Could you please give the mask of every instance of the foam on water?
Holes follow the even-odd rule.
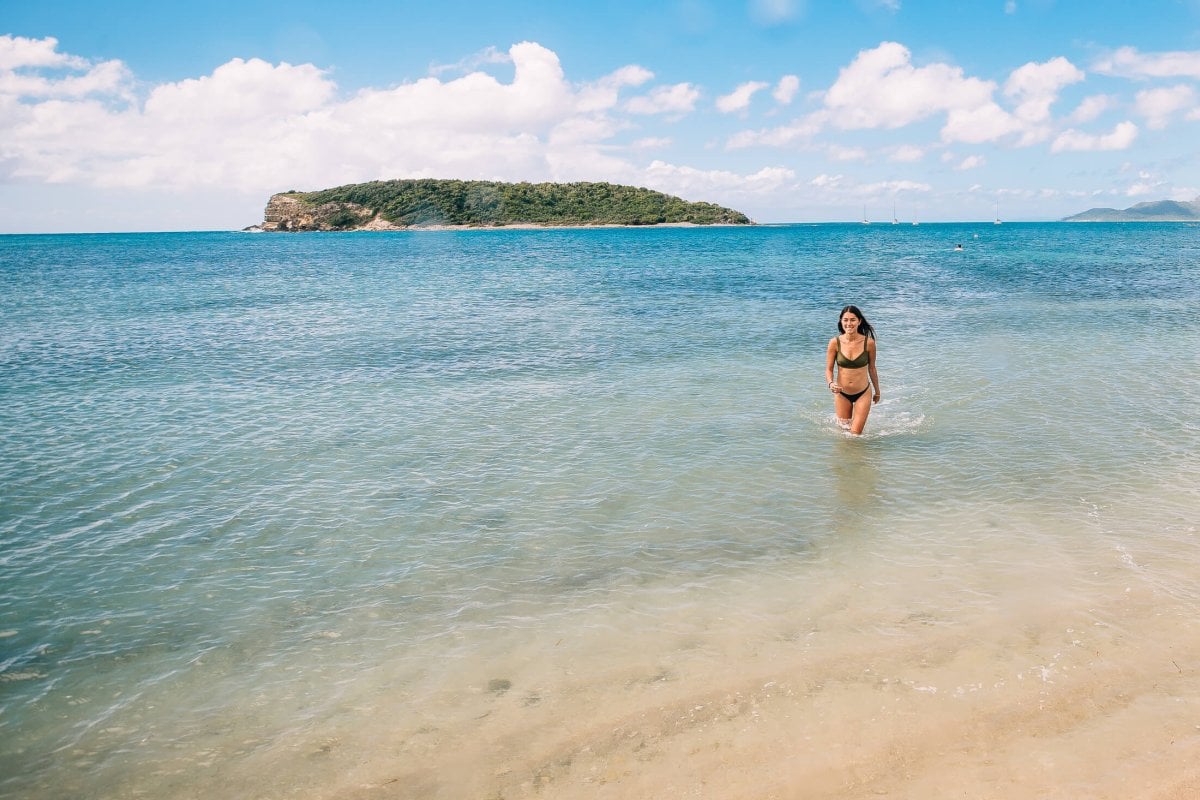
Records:
[[[865,786],[895,790],[867,758],[893,768],[915,720],[938,746],[940,727],[966,726],[994,745],[1010,775],[1035,747],[1004,720],[1023,721],[1064,762],[1075,745],[1096,756],[1109,752],[1066,722],[1071,699],[1097,692],[1099,714],[1121,717],[1114,691],[1135,698],[1123,722],[1151,737],[1150,718],[1180,722],[1194,706],[1169,707],[1136,653],[1161,663],[1195,657],[1199,413],[1184,392],[1146,391],[1146,354],[1166,353],[1174,386],[1200,383],[1196,244],[1182,227],[1007,225],[1000,229],[926,225],[902,231],[836,226],[703,230],[488,232],[281,237],[178,235],[0,238],[0,793],[32,797],[212,794],[214,769],[231,796],[331,795],[403,779],[403,796],[527,796],[554,782],[557,797],[680,794],[700,776],[736,795],[729,776],[687,756],[715,740],[782,794],[856,771]],[[861,438],[838,431],[822,376],[824,348],[843,303],[857,302],[877,327],[883,396]],[[817,732],[836,745],[828,756],[779,750]],[[1053,709],[1054,724],[1020,716],[1031,704]],[[1028,773],[1014,784],[1033,797],[1045,785]],[[857,757],[851,731],[874,731]],[[964,765],[959,788],[980,791]]]

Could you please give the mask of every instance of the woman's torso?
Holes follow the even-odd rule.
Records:
[[[851,393],[866,389],[869,384],[868,368],[869,364],[868,343],[867,337],[863,336],[853,340],[847,340],[846,335],[836,336],[837,348],[837,355],[836,360],[838,372],[837,381],[842,391]]]

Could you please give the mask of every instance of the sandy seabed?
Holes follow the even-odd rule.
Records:
[[[1084,548],[1048,549],[1034,522],[996,514],[953,523],[994,532],[983,539],[967,537],[950,552],[914,552],[884,541],[864,552],[864,542],[804,564],[802,581],[783,563],[683,589],[653,590],[495,636],[486,642],[464,640],[438,664],[355,687],[336,718],[225,770],[219,787],[263,797],[366,798],[756,798],[1067,798],[1182,800],[1200,797],[1200,632],[1194,576],[1200,544],[1195,525],[1178,514],[1168,540],[1136,547],[1111,538]]]

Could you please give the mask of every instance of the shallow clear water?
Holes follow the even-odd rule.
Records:
[[[1193,545],[1200,467],[1200,412],[1191,397],[1200,381],[1200,228],[1188,225],[1013,224],[399,233],[276,236],[233,233],[0,237],[0,794],[112,796],[150,785],[170,796],[200,792],[208,769],[338,725],[345,705],[391,694],[412,698],[404,713],[429,716],[421,694],[454,683],[445,666],[502,660],[526,631],[573,630],[600,642],[631,615],[703,640],[691,623],[740,586],[784,579],[798,597],[819,597],[875,560],[906,574],[918,563],[959,598],[1002,596],[1010,550],[1082,564],[1127,546],[1168,554]],[[825,347],[843,303],[857,303],[877,328],[883,398],[860,441],[837,432],[823,377]],[[1194,573],[1158,575],[1159,590],[1196,611]],[[640,645],[604,645],[588,656],[635,662]],[[777,610],[745,609],[746,619],[778,620]],[[170,751],[184,743],[192,755],[179,767]]]

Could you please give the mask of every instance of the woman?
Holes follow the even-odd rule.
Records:
[[[838,324],[839,335],[830,340],[827,349],[826,377],[828,387],[834,396],[836,417],[839,425],[856,435],[860,435],[864,429],[872,404],[880,401],[881,396],[876,368],[876,352],[875,331],[855,305],[847,305],[842,309]],[[837,368],[837,380],[833,379],[835,364]],[[867,391],[874,387],[873,396]]]

